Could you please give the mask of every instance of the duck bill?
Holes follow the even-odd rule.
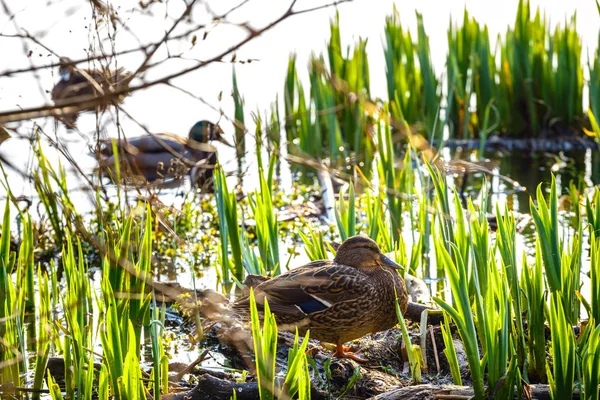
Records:
[[[235,147],[231,145],[224,137],[224,132],[220,125],[216,124],[214,127],[214,130],[211,135],[212,139],[222,143],[227,146],[231,148]]]
[[[380,258],[380,262],[385,265],[397,269],[404,269],[403,267],[392,260],[383,254],[381,254]]]
[[[231,148],[235,147],[229,143],[223,136],[219,135],[217,139],[216,140]]]

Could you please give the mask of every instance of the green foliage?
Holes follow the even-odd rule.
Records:
[[[342,241],[357,234],[356,207],[356,198],[354,190],[354,183],[350,181],[348,192],[348,202],[345,201],[345,190],[341,187],[339,194],[339,199],[336,203],[335,214],[339,233]]]
[[[468,291],[469,275],[465,261],[458,253],[455,263],[440,238],[435,238],[435,245],[436,258],[438,265],[443,266],[447,272],[453,299],[453,306],[439,298],[434,298],[435,302],[446,312],[451,316],[457,327],[458,332],[464,344],[467,357],[472,377],[474,393],[476,399],[485,399],[485,393],[483,377],[480,365],[480,354],[477,341],[478,339],[472,314]]]
[[[448,314],[444,313],[444,323],[441,323],[440,326],[445,347],[443,351],[448,361],[451,374],[455,385],[462,386],[462,379],[459,366],[455,347],[452,336]]]
[[[566,311],[563,306],[563,302],[560,297],[561,292],[552,292],[551,297],[549,315],[549,320],[551,335],[551,350],[553,362],[552,372],[547,370],[551,396],[554,400],[571,398],[573,392],[576,364],[576,345],[572,325],[566,317]]]
[[[352,53],[348,46],[345,57],[342,52],[342,48],[339,18],[340,14],[336,13],[336,18],[330,22],[330,39],[327,47],[329,64],[330,78],[329,86],[333,88],[333,103],[328,103],[333,107],[328,110],[328,132],[336,127],[331,117],[337,117],[340,133],[340,144],[346,149],[356,165],[360,166],[369,171],[372,160],[372,142],[370,136],[365,134],[367,127],[366,115],[364,102],[370,97],[370,86],[369,67],[367,53],[367,41],[359,38]],[[334,161],[338,158],[337,153],[341,155],[345,152],[331,146],[331,156]],[[323,89],[319,88],[319,92],[323,93]]]
[[[402,201],[400,197],[402,192],[402,187],[397,183],[396,170],[394,162],[394,158],[391,129],[389,125],[383,124],[379,121],[377,130],[378,146],[378,173],[380,182],[385,183],[381,186],[380,193],[381,197],[385,196],[387,200],[387,204],[389,223],[389,227],[392,244],[397,243],[402,227]]]
[[[169,360],[165,353],[164,345],[162,340],[162,336],[164,332],[164,323],[166,312],[166,305],[164,302],[159,315],[159,313],[154,294],[153,297],[153,319],[150,324],[150,334],[152,349],[152,357],[153,367],[152,372],[153,382],[152,380],[154,399],[159,400],[161,397],[161,393],[164,394],[168,393],[169,379],[168,372],[169,364]]]
[[[242,251],[240,230],[238,224],[237,209],[238,209],[235,191],[229,192],[227,185],[225,174],[221,166],[216,166],[213,177],[214,183],[215,196],[219,220],[219,224],[221,243],[220,245],[221,251],[220,263],[221,267],[220,276],[223,282],[227,284],[231,282],[231,273],[238,281],[242,281],[244,276],[244,269],[242,261]],[[233,263],[229,257],[229,248],[230,244],[233,258]]]
[[[508,30],[501,49],[502,80],[508,109],[501,112],[504,129],[514,134],[523,135],[527,132],[536,137],[542,126],[550,126],[552,118],[557,118],[563,124],[570,126],[577,126],[575,119],[582,117],[582,100],[583,76],[581,62],[581,40],[575,30],[575,16],[563,27],[557,26],[554,32],[550,31],[548,19],[537,10],[532,20],[529,0],[520,0],[514,28]]]
[[[11,277],[15,264],[16,254],[10,250],[10,204],[8,200],[5,204],[4,216],[1,229],[2,233],[0,240],[0,321],[4,321],[0,325],[0,361],[3,365],[0,368],[0,384],[6,384],[11,382],[16,385],[21,384],[21,379],[20,374],[22,369],[22,365],[19,359],[24,344],[23,335],[23,315],[21,311],[17,292]]]
[[[292,398],[298,394],[298,399],[310,399],[311,382],[306,352],[309,336],[309,332],[307,332],[302,341],[302,345],[299,345],[299,336],[297,330],[296,331],[293,347],[288,352],[288,363],[286,375],[282,390],[283,393],[290,398]]]
[[[500,208],[496,206],[496,218],[498,226],[497,242],[497,247],[501,256],[502,269],[506,275],[506,283],[507,289],[510,289],[513,314],[516,328],[514,340],[514,345],[517,351],[519,366],[524,366],[526,354],[525,342],[525,333],[521,316],[523,311],[521,296],[521,289],[519,286],[519,277],[516,252],[516,233],[514,217],[510,213],[507,206],[504,210],[504,216],[500,212]],[[506,329],[510,329],[507,324]],[[497,271],[497,268],[492,269]],[[503,283],[497,282],[501,285]],[[506,311],[510,314],[509,310]]]
[[[549,203],[545,201],[540,183],[537,190],[538,207],[536,208],[531,200],[531,210],[540,242],[548,286],[552,294],[561,290],[564,310],[567,314],[567,319],[572,322],[576,321],[579,316],[579,301],[574,293],[579,290],[580,272],[580,256],[581,250],[579,245],[581,230],[581,223],[577,228],[576,233],[572,241],[570,250],[564,250],[562,240],[559,239],[559,231],[558,202],[555,179],[552,175],[552,179]]]
[[[245,154],[245,141],[246,131],[244,119],[244,100],[239,91],[236,74],[234,66],[232,74],[232,83],[233,91],[232,95],[234,102],[234,112],[235,118],[234,125],[236,154],[239,161]]]
[[[385,32],[385,51],[387,86],[391,115],[395,121],[405,121],[411,125],[423,122],[422,132],[427,133],[432,137],[438,137],[441,131],[441,125],[436,126],[436,120],[440,99],[437,92],[438,82],[432,67],[428,36],[425,32],[422,15],[417,12],[418,40],[415,44],[412,39],[411,33],[402,27],[398,11],[394,8],[393,15],[386,17]]]
[[[34,389],[42,389],[44,377],[46,374],[46,367],[49,356],[51,336],[52,332],[50,300],[50,293],[47,273],[43,273],[39,267],[37,272],[38,284],[38,294],[37,321],[38,319],[36,345],[35,368],[33,386]],[[39,394],[35,393],[32,397],[35,399],[39,399]]]
[[[278,332],[275,317],[271,312],[266,297],[262,309],[262,319],[263,323],[261,328],[259,312],[254,295],[254,291],[250,289],[250,298],[251,327],[253,339],[256,371],[259,386],[260,400],[265,400],[277,398],[292,398],[297,395],[298,400],[305,400],[310,399],[311,384],[306,353],[306,348],[308,344],[309,332],[306,333],[301,345],[299,345],[299,336],[297,330],[293,346],[288,352],[287,373],[281,386],[276,381],[276,365]]]
[[[538,187],[537,192],[537,199],[538,205],[536,208],[532,199],[530,203],[531,212],[533,217],[540,242],[548,286],[553,293],[561,289],[561,264],[562,244],[559,240],[558,201],[556,190],[556,183],[553,176],[550,194],[549,205],[544,198],[541,183]]]
[[[250,295],[251,325],[254,347],[255,360],[257,377],[259,385],[259,392],[261,400],[275,399],[275,373],[277,349],[277,339],[278,335],[275,317],[271,312],[266,298],[264,299],[263,314],[263,326],[261,330],[258,311],[254,295],[254,291],[251,288]]]
[[[321,231],[316,231],[313,229],[309,229],[309,235],[304,234],[303,232],[298,232],[304,244],[304,249],[308,257],[311,261],[322,260],[329,258],[326,252],[326,245]]]
[[[421,375],[421,369],[423,362],[420,347],[412,344],[405,321],[400,308],[397,296],[395,299],[395,306],[397,318],[401,328],[403,340],[405,344],[412,378],[413,384],[420,384],[422,380]]]
[[[492,103],[496,90],[494,57],[491,53],[487,26],[481,27],[474,18],[470,18],[468,13],[465,9],[461,28],[451,23],[448,32],[448,48],[447,66],[448,72],[447,77],[449,96],[454,96],[448,119],[452,122],[451,128],[457,137],[470,138],[475,137],[481,130],[481,125],[486,107]],[[475,99],[478,113],[472,113],[471,106],[472,95]]]
[[[589,272],[590,280],[590,294],[589,301],[590,305],[589,316],[594,321],[600,321],[600,237],[593,233],[592,234],[590,240],[590,274]]]
[[[595,52],[591,57],[588,53],[588,60],[589,82],[588,86],[589,92],[589,107],[587,113],[596,141],[600,140],[600,30],[598,36],[598,45]],[[596,3],[599,15],[600,13],[600,2],[597,0]]]
[[[587,400],[598,400],[600,397],[600,375],[597,373],[600,369],[600,325],[593,328],[594,323],[589,324],[587,329],[593,329],[590,334],[582,353],[582,373],[585,392],[583,398]],[[596,322],[592,318],[590,322]]]
[[[274,155],[270,159],[269,168],[267,178],[265,178],[261,163],[259,163],[258,171],[260,186],[250,198],[250,206],[254,215],[254,219],[256,223],[256,233],[261,261],[263,265],[261,269],[270,274],[275,275],[280,275],[279,242],[279,226],[273,203],[273,175],[276,159]]]
[[[526,305],[527,337],[528,359],[528,374],[530,378],[536,379],[541,382],[546,382],[546,358],[545,317],[544,312],[546,300],[544,291],[543,266],[539,237],[536,241],[536,254],[534,266],[530,267],[527,263],[525,254],[523,256],[521,285],[523,289]]]
[[[40,167],[34,170],[34,180],[35,188],[45,209],[48,218],[54,231],[54,235],[56,246],[60,248],[67,233],[73,234],[73,230],[69,219],[64,217],[64,210],[74,208],[68,195],[65,170],[59,162],[58,173],[43,153],[41,144],[38,140],[38,146],[36,150],[36,157]],[[56,185],[60,189],[58,192],[54,189]]]
[[[310,89],[307,96],[298,76],[294,55],[290,56],[284,88],[284,97],[286,117],[286,129],[291,154],[306,156],[320,160],[329,158],[332,164],[339,167],[348,166],[348,162],[363,169],[368,173],[372,165],[374,145],[372,138],[368,133],[369,123],[366,103],[369,97],[369,69],[366,48],[366,41],[359,39],[352,52],[349,46],[343,54],[342,49],[339,20],[337,15],[330,25],[331,36],[327,46],[328,62],[321,56],[312,55],[309,67]]]

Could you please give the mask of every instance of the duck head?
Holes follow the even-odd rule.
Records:
[[[213,123],[209,121],[203,120],[198,122],[190,129],[189,134],[189,138],[197,142],[203,143],[207,143],[214,140],[218,141],[230,147],[233,147],[222,137],[223,131],[219,125]]]
[[[393,261],[383,254],[375,241],[367,237],[361,236],[354,236],[345,240],[338,248],[336,256],[334,260],[337,264],[341,264],[357,268],[370,268],[374,267],[387,266],[398,269],[404,268]]]

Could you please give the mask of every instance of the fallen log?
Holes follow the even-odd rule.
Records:
[[[248,382],[240,383],[232,381],[220,379],[209,374],[205,374],[199,377],[197,385],[189,391],[177,393],[166,394],[160,397],[163,400],[202,400],[207,399],[222,400],[229,400],[232,396],[235,390],[237,400],[253,400],[259,398],[258,382]]]
[[[414,322],[421,322],[422,314],[426,309],[428,312],[427,321],[429,325],[439,325],[443,320],[443,315],[440,309],[435,308],[422,304],[409,301],[408,304],[407,310],[404,316],[407,319]]]
[[[466,386],[444,385],[421,384],[421,385],[408,386],[396,389],[370,398],[369,400],[407,400],[412,399],[431,400],[435,399],[456,400],[465,400],[473,398],[474,392],[472,388]],[[538,384],[534,385],[527,385],[522,388],[527,392],[526,398],[533,400],[550,400],[550,385]],[[573,400],[578,400],[580,397],[578,390],[575,390],[572,397]]]
[[[259,391],[258,382],[237,382],[233,380],[224,379],[223,373],[220,375],[222,378],[215,376],[210,372],[204,370],[202,375],[198,379],[198,384],[191,390],[184,392],[166,394],[161,396],[161,400],[203,400],[207,399],[216,400],[230,400],[235,390],[237,400],[255,400],[260,398]],[[315,388],[311,388],[311,399],[320,400],[327,397]]]

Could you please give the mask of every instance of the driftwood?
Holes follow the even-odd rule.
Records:
[[[408,386],[401,388],[372,397],[371,400],[400,400],[419,399],[423,400],[434,399],[459,400],[465,400],[473,398],[474,392],[471,387],[450,385],[441,385],[421,384],[423,385]],[[525,397],[534,400],[550,400],[550,389],[549,385],[538,384],[536,385],[528,385],[523,388],[527,392]],[[571,399],[577,400],[580,398],[579,393],[576,389]]]

